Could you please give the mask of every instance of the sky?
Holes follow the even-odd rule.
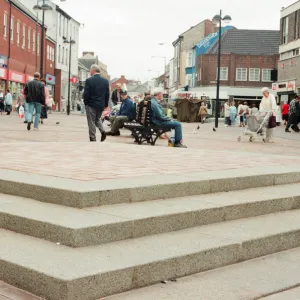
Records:
[[[141,0],[68,0],[63,1],[55,0],[53,1],[75,19],[84,25],[80,30],[80,38],[79,47],[80,51],[93,51],[98,55],[100,60],[108,66],[108,71],[112,79],[125,75],[127,79],[133,79],[145,81],[157,76],[158,72],[163,74],[164,64],[164,58],[150,58],[154,56],[166,56],[169,61],[173,56],[173,49],[172,42],[176,40],[181,33],[205,19],[210,19],[222,9],[223,13],[231,16],[232,20],[231,25],[241,29],[262,29],[279,30],[281,8],[293,4],[297,0],[253,0],[249,1],[241,0],[222,1],[218,0],[203,1],[197,0],[153,0],[149,1]],[[161,47],[159,43],[165,43]]]

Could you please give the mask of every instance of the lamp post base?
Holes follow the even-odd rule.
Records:
[[[67,115],[70,115],[70,105],[68,105],[67,108]]]

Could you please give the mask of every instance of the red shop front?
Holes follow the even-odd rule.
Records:
[[[26,75],[17,71],[9,70],[8,73],[8,86],[12,95],[13,101],[13,108],[15,111],[16,104],[18,100],[22,97],[22,91],[25,85],[26,81]]]

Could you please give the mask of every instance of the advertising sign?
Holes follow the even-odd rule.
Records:
[[[23,74],[19,72],[9,70],[8,79],[10,81],[14,82],[23,83],[23,85],[26,81],[26,77],[25,74]]]

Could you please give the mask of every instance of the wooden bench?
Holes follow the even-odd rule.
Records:
[[[151,120],[151,101],[143,101],[138,104],[136,111],[136,117],[134,121],[130,122],[124,122],[124,128],[130,130],[134,139],[136,143],[140,145],[145,142],[146,142],[154,146],[158,138],[163,134],[170,131],[170,128],[162,128],[153,124]]]

